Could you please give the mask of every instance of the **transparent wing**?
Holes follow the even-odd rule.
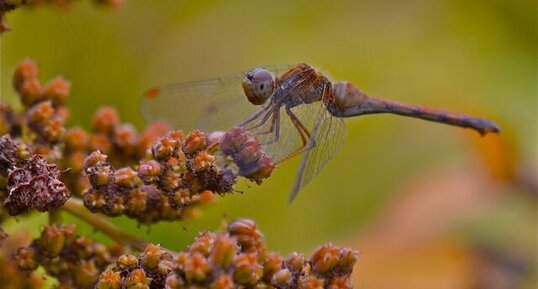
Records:
[[[304,153],[300,162],[294,184],[290,193],[288,202],[291,203],[301,189],[307,185],[310,181],[318,175],[321,171],[337,153],[341,147],[345,139],[346,132],[344,123],[342,119],[333,117],[324,106],[318,111],[316,121],[311,130],[311,142],[308,147],[312,147]]]
[[[226,130],[236,125],[261,107],[250,104],[243,93],[241,83],[247,72],[240,72],[228,76],[207,80],[164,85],[150,89],[144,96],[140,105],[141,114],[147,121],[164,120],[174,127],[182,129],[197,129],[208,131]],[[277,65],[264,67],[278,76],[288,69],[290,65]]]

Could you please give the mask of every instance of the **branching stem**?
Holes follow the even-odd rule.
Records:
[[[128,246],[142,251],[148,243],[133,236],[122,230],[98,214],[90,212],[83,204],[81,200],[73,197],[67,200],[62,208],[67,212],[81,219],[94,227],[94,228],[103,233],[122,246]]]

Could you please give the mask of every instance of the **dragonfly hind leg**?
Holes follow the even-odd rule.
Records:
[[[288,155],[283,159],[277,162],[279,163],[287,160],[293,157],[311,149],[316,144],[311,140],[311,136],[309,131],[295,114],[288,108],[286,108],[286,112],[290,118],[293,124],[301,138],[302,143],[301,147],[300,147]]]

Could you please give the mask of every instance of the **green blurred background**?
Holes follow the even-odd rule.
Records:
[[[356,288],[536,288],[536,273],[537,48],[536,1],[448,1],[196,1],[127,1],[115,10],[98,8],[89,1],[80,1],[65,10],[52,6],[21,9],[6,15],[13,31],[1,35],[1,98],[16,103],[16,95],[11,86],[11,75],[17,63],[28,56],[38,62],[42,82],[60,73],[72,83],[70,124],[89,127],[91,116],[99,106],[116,106],[122,119],[143,126],[138,110],[141,93],[153,85],[216,77],[262,65],[307,62],[335,79],[351,81],[367,92],[390,99],[489,117],[501,126],[503,135],[480,138],[473,132],[402,117],[383,115],[346,120],[348,137],[339,154],[313,182],[303,190],[292,205],[287,205],[287,195],[293,181],[297,159],[279,167],[270,179],[259,186],[240,180],[237,187],[245,193],[226,196],[204,210],[198,219],[139,228],[135,222],[122,218],[113,220],[137,236],[172,249],[182,250],[199,230],[216,229],[223,218],[248,217],[254,219],[264,233],[270,248],[285,254],[294,250],[309,253],[318,245],[329,242],[352,247],[362,252],[354,277]],[[20,220],[15,226],[32,225],[35,231],[45,219]],[[189,113],[177,103],[178,113]],[[87,226],[85,232],[100,237]]]

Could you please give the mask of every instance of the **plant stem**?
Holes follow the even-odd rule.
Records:
[[[62,218],[61,211],[58,209],[53,209],[48,211],[49,223],[50,224],[57,224],[62,223]]]
[[[142,250],[147,246],[147,242],[138,239],[122,230],[98,214],[90,211],[84,206],[81,200],[73,197],[67,200],[62,208],[67,212],[81,219],[91,225],[96,229],[105,234],[120,245],[127,246],[140,250]]]

